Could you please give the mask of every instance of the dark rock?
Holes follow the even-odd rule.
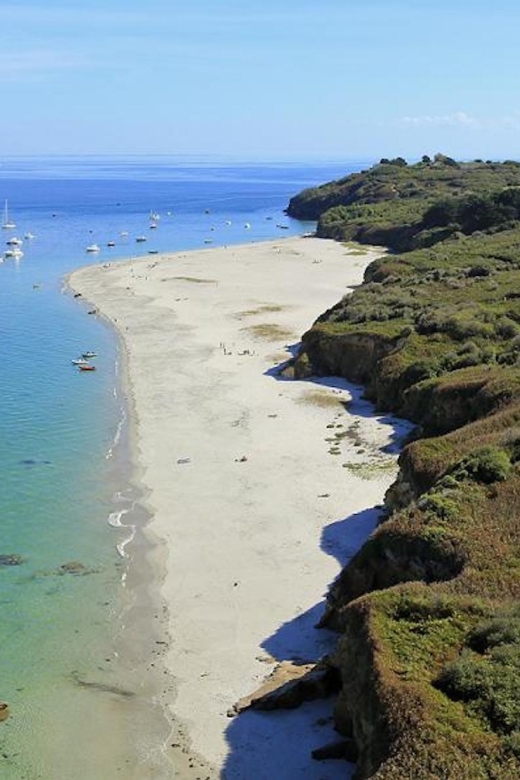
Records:
[[[24,560],[21,555],[15,554],[0,554],[0,566],[16,566],[22,564]]]
[[[73,561],[62,564],[59,568],[58,571],[59,574],[64,574],[83,575],[88,573],[88,569],[81,563],[77,561]]]
[[[304,702],[327,697],[338,690],[340,686],[340,678],[337,670],[325,662],[320,662],[299,678],[289,681],[272,691],[251,702],[251,708],[259,710],[292,709],[299,707]]]

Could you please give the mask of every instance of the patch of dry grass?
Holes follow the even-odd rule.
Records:
[[[358,243],[351,241],[347,242],[342,242],[344,246],[348,249],[348,256],[362,256],[368,254],[370,250],[370,248],[364,246]]]
[[[277,341],[281,340],[288,341],[296,340],[297,336],[293,333],[283,328],[275,323],[262,323],[245,328],[242,330],[246,331],[254,337],[260,339],[272,341]]]
[[[283,306],[276,304],[260,304],[257,308],[241,311],[236,314],[237,317],[247,317],[265,313],[274,313],[282,311],[287,308]]]
[[[323,408],[328,408],[337,407],[341,402],[341,397],[326,391],[326,390],[313,389],[304,393],[298,400],[297,403],[315,406]]]

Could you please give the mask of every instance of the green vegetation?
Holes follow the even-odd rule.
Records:
[[[369,170],[303,193],[290,201],[289,214],[318,220],[318,234],[345,241],[384,244],[392,248],[367,268],[364,284],[323,314],[303,338],[302,351],[293,364],[295,376],[338,374],[365,385],[367,395],[382,409],[395,412],[416,422],[416,437],[401,452],[399,478],[387,495],[388,516],[333,584],[322,624],[342,632],[337,658],[344,686],[337,707],[337,728],[355,735],[360,754],[357,777],[383,780],[486,779],[507,780],[520,777],[520,614],[514,605],[520,596],[520,266],[520,163],[460,163],[438,154],[411,166],[401,159],[384,160]]]
[[[287,211],[291,217],[318,220],[317,236],[334,238],[343,241],[354,240],[364,243],[384,244],[401,251],[433,245],[458,231],[467,232],[503,226],[518,219],[520,195],[515,188],[520,187],[520,164],[514,161],[499,163],[476,161],[469,163],[459,163],[439,153],[432,161],[425,156],[420,163],[409,165],[401,158],[394,160],[383,160],[371,169],[319,187],[308,189],[291,199]]]

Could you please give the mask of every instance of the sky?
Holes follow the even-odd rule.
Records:
[[[461,159],[520,159],[520,3],[516,0],[301,0],[22,0],[3,2],[0,6],[0,92],[1,96],[0,155],[59,154],[173,154],[253,160],[364,160],[401,155],[409,160],[439,152]]]

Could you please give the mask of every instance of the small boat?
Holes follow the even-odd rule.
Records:
[[[145,236],[137,236],[135,240],[137,241],[135,242],[145,242],[147,240]]]
[[[149,250],[148,253],[149,254],[153,255],[158,254],[158,250],[157,250],[151,249],[153,250]]]
[[[76,366],[90,365],[87,360],[86,360],[82,358],[78,358],[71,361],[72,364]]]
[[[8,249],[4,251],[4,258],[8,258],[21,259],[23,256],[23,251],[17,247],[13,247],[15,248]]]
[[[80,371],[94,371],[96,370],[96,366],[87,362],[86,363],[82,363],[78,364],[78,367]]]
[[[107,243],[107,247],[113,247],[115,246],[115,242],[114,241],[110,241],[108,242]]]
[[[207,244],[208,244],[212,243],[212,239],[204,239],[204,243]]]
[[[15,236],[11,238],[6,241],[6,244],[10,246],[18,246],[22,245],[23,241],[19,238]]]
[[[156,229],[157,227],[157,223],[155,222],[151,222],[149,226],[149,229]]]
[[[86,252],[91,253],[96,253],[100,251],[100,247],[96,244],[92,244],[88,246],[87,245]]]
[[[277,228],[286,230],[290,228],[286,225],[281,224],[277,224],[276,226]]]
[[[156,222],[160,219],[160,215],[157,213],[152,211],[151,213],[150,211],[149,219],[154,222]]]
[[[121,231],[120,234],[121,237],[127,237],[129,235],[128,231]]]
[[[244,226],[245,229],[250,229],[251,227],[250,223],[245,223]]]
[[[2,229],[14,229],[17,225],[9,218],[8,207],[8,203],[5,199],[2,225]]]
[[[35,237],[34,233],[28,232],[24,234],[24,238],[28,240],[34,239]]]
[[[85,361],[86,360],[93,358],[97,356],[97,353],[96,353],[92,351],[87,351],[84,353],[82,353],[82,357]]]

